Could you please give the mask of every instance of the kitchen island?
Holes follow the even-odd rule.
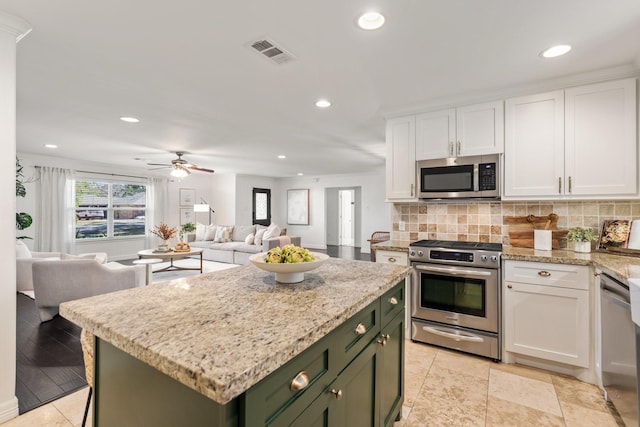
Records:
[[[249,426],[258,425],[291,425],[317,415],[321,421],[371,419],[374,425],[391,425],[402,407],[404,280],[410,268],[332,258],[317,269],[307,273],[302,284],[286,285],[275,283],[274,275],[251,265],[65,303],[60,306],[60,314],[95,335],[95,425],[201,425]],[[350,387],[367,386],[366,395],[372,396],[370,411],[356,404],[358,393],[344,391]],[[380,387],[380,380],[395,380],[397,387]],[[387,349],[396,349],[396,353],[385,355]],[[340,399],[345,403],[340,409],[336,404]]]

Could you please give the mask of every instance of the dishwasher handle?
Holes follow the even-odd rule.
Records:
[[[601,287],[601,293],[603,298],[609,300],[614,303],[620,306],[626,310],[630,310],[630,302],[624,299],[621,295],[606,288]]]
[[[628,287],[622,283],[616,280],[605,275],[602,275],[600,279],[600,287],[603,293],[606,293],[627,304],[630,304],[630,293]]]

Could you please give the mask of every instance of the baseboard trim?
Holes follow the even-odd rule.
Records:
[[[13,398],[9,400],[4,402],[0,402],[0,423],[3,423],[17,417],[19,414],[18,398],[14,396]]]

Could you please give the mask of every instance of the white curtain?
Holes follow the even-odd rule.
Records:
[[[74,206],[73,199],[73,178],[71,170],[51,167],[41,167],[37,187],[39,194],[37,211],[39,222],[36,231],[35,251],[71,252],[73,237],[72,211]]]
[[[159,177],[151,177],[148,182],[147,197],[147,206],[145,222],[147,230],[151,230],[155,226],[160,224],[160,222],[167,222],[167,207],[169,202],[168,179]],[[156,247],[158,238],[155,235],[148,233],[146,237],[146,247]]]

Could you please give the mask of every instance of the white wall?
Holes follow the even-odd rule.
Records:
[[[3,282],[0,288],[0,346],[0,424],[18,415],[18,403],[15,393],[16,355],[16,287],[15,240],[16,232],[14,218],[16,209],[15,186],[16,120],[16,40],[28,32],[30,28],[25,21],[0,12],[0,124],[0,146],[4,152],[0,159],[0,195],[4,200],[0,207],[0,268],[4,276]]]
[[[278,210],[278,217],[282,219],[281,224],[286,224],[287,200],[287,189],[310,189],[310,200],[309,225],[285,225],[288,229],[287,234],[301,236],[303,246],[311,248],[325,248],[327,224],[326,211],[326,188],[361,188],[361,214],[360,229],[356,231],[358,238],[355,245],[361,247],[362,251],[368,253],[370,248],[367,240],[374,231],[385,230],[390,230],[392,205],[385,202],[385,168],[379,168],[374,171],[367,173],[293,178],[279,179],[278,194],[279,203],[277,207],[272,206],[272,210]]]

